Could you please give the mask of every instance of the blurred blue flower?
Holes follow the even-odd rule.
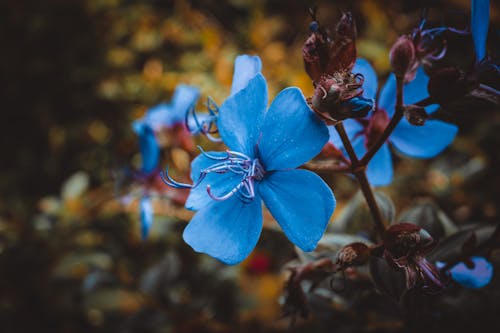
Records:
[[[178,85],[170,103],[162,103],[148,110],[142,119],[133,122],[132,127],[139,139],[139,145],[142,161],[141,172],[146,178],[152,176],[157,169],[160,162],[160,147],[155,135],[155,131],[159,131],[163,128],[172,128],[178,125],[183,126],[188,110],[193,107],[199,96],[199,91],[197,88],[185,85]],[[146,239],[153,221],[153,209],[150,197],[147,194],[141,198],[139,206],[141,225],[141,234],[143,239]]]
[[[178,124],[183,124],[188,110],[194,106],[199,96],[199,90],[195,87],[184,85],[180,85],[176,88],[171,103],[162,103],[149,109],[143,118],[133,122],[132,126],[139,138],[139,143],[142,160],[142,164],[141,171],[145,174],[149,174],[155,170],[159,164],[160,154],[160,148],[154,133],[162,128],[170,128]]]
[[[438,120],[427,120],[423,126],[413,126],[404,117],[394,130],[388,140],[397,151],[406,156],[416,158],[430,158],[435,156],[448,146],[454,139],[458,130],[457,126]],[[396,86],[396,78],[392,73],[381,90],[376,111],[371,113],[366,119],[348,119],[343,122],[348,135],[358,158],[362,158],[370,146],[382,132],[395,112]],[[383,186],[391,183],[393,176],[392,158],[387,142],[380,149],[368,164],[366,172],[369,182],[375,186]],[[417,71],[415,79],[404,86],[404,103],[409,104],[415,103],[429,96],[426,89],[429,79],[421,66]],[[363,59],[358,59],[353,69],[353,73],[361,73],[365,77],[363,88],[365,98],[375,98],[377,89],[377,75],[369,63]],[[333,127],[329,127],[330,133],[330,142],[343,151],[347,155],[339,136]],[[438,105],[432,105],[426,108],[427,113],[431,114],[438,109]]]
[[[153,208],[150,196],[146,195],[141,198],[140,203],[140,212],[141,232],[141,236],[143,240],[147,238],[149,233],[149,231],[153,223],[154,214],[153,212]]]
[[[486,43],[488,31],[489,22],[490,0],[471,0],[471,27],[475,50],[476,56],[476,61],[481,62],[485,58],[486,54]]]
[[[192,178],[194,182],[185,207],[198,211],[184,230],[183,238],[195,251],[206,253],[228,264],[236,264],[246,258],[255,246],[261,233],[263,221],[261,200],[264,202],[289,239],[304,251],[312,251],[324,232],[335,206],[335,199],[331,190],[316,173],[296,168],[316,156],[328,140],[328,131],[326,126],[309,108],[300,90],[296,88],[287,88],[280,92],[266,112],[268,97],[266,79],[258,72],[245,87],[227,99],[219,108],[218,128],[222,139],[229,149],[225,152],[204,152],[192,162]],[[166,182],[174,186],[185,186],[174,181],[167,176]]]
[[[156,139],[154,132],[150,126],[146,123],[142,121],[135,121],[133,124],[133,129],[138,136],[139,140],[139,146],[142,159],[142,163],[141,170],[144,174],[149,174],[154,171],[157,167],[159,163],[160,155],[160,148]]]
[[[219,109],[215,102],[211,99],[209,97],[206,104],[208,112],[199,114],[193,109],[195,108],[189,110],[187,123],[189,131],[193,134],[197,134],[201,133],[207,136],[211,141],[220,142],[220,139],[211,135],[217,132],[215,125],[217,122]],[[230,96],[232,96],[242,89],[246,87],[249,81],[261,72],[262,65],[261,60],[258,56],[241,55],[235,58],[233,77]]]
[[[472,289],[478,289],[483,287],[487,285],[491,282],[493,275],[493,268],[492,264],[483,257],[474,256],[470,258],[470,262],[471,261],[474,267],[470,268],[466,266],[463,262],[461,262],[450,269],[451,277],[458,283],[464,287]],[[444,266],[445,264],[441,262],[437,262],[436,266],[440,268]]]
[[[177,124],[182,124],[185,122],[186,114],[190,108],[194,107],[199,97],[199,89],[195,87],[186,85],[178,85],[175,90],[172,99],[170,103],[161,103],[149,109],[146,113],[142,121],[149,125],[152,129],[157,130],[166,127],[171,127]]]

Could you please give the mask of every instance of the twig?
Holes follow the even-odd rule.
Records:
[[[395,113],[387,127],[374,144],[370,147],[368,151],[363,157],[360,161],[362,165],[367,165],[373,157],[387,140],[390,135],[398,124],[402,118],[404,114],[403,105],[403,78],[396,78],[397,86],[397,91],[396,100]]]
[[[385,224],[371,187],[367,179],[365,171],[366,165],[363,165],[359,160],[345,131],[343,124],[339,122],[335,127],[351,160],[351,165],[353,172],[359,183],[362,192],[366,200],[374,222],[376,230],[380,237],[382,238],[385,232]]]

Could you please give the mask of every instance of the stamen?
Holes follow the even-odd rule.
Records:
[[[421,271],[422,277],[426,277],[431,280],[434,284],[440,288],[444,288],[444,286],[443,282],[439,279],[437,271],[431,265],[425,258],[423,258],[419,260],[416,260],[416,264],[417,266]]]
[[[197,146],[200,151],[201,154],[210,159],[215,160],[219,160],[221,161],[229,159],[230,157],[229,151],[225,151],[227,155],[223,157],[219,157],[219,156],[212,155],[204,151],[204,150],[201,146]]]
[[[218,133],[215,124],[217,120],[219,108],[216,104],[211,98],[207,98],[207,102],[206,105],[208,113],[205,119],[200,120],[194,106],[190,108],[186,114],[185,120],[185,124],[188,129],[192,134],[196,134],[200,133],[206,136],[210,141],[216,142],[220,142],[223,140],[212,135]],[[192,128],[189,124],[191,118],[194,122],[195,128]]]
[[[447,50],[447,45],[445,44],[439,53],[436,55],[431,54],[426,57],[428,59],[434,60],[438,60],[442,59],[445,55]]]
[[[219,201],[223,201],[228,199],[233,196],[236,192],[238,192],[243,185],[243,181],[242,183],[240,183],[230,191],[228,193],[221,196],[217,196],[212,193],[211,191],[211,187],[209,184],[207,187],[207,192],[210,197],[214,200]]]
[[[319,84],[319,88],[322,90],[323,94],[322,99],[325,99],[327,96],[327,92],[325,88],[320,85]]]
[[[186,188],[190,188],[194,187],[194,185],[178,182],[171,178],[168,173],[168,166],[165,170],[165,172],[160,172],[160,176],[162,180],[165,184],[174,188],[181,188],[179,189]]]
[[[215,195],[212,191],[210,183],[206,188],[208,194],[213,200],[220,201],[226,200],[236,194],[243,202],[250,202],[255,196],[254,181],[260,181],[265,175],[265,171],[258,159],[252,159],[243,153],[231,151],[226,151],[223,156],[216,156],[206,152],[199,146],[202,155],[215,162],[208,167],[201,170],[197,181],[191,185],[178,182],[172,179],[168,174],[168,168],[165,172],[165,175],[161,174],[162,180],[168,185],[177,188],[196,188],[205,179],[207,175],[211,173],[220,174],[231,173],[241,177],[240,182],[235,185],[231,190],[224,194],[220,195]]]

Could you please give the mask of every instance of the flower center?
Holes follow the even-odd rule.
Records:
[[[240,176],[240,181],[230,190],[226,193],[219,196],[213,194],[210,183],[207,187],[208,195],[213,199],[219,201],[226,200],[235,195],[237,195],[242,201],[247,202],[251,201],[255,196],[254,182],[262,180],[265,175],[265,169],[257,158],[253,159],[242,153],[231,151],[226,151],[226,156],[217,156],[201,151],[204,156],[214,161],[214,164],[200,171],[200,175],[197,181],[191,185],[177,182],[170,177],[166,171],[164,181],[168,185],[178,188],[193,188],[200,185],[207,175],[211,173],[222,174],[231,173]]]

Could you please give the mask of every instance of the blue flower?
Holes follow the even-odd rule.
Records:
[[[464,287],[472,289],[478,289],[483,287],[487,285],[491,282],[493,275],[493,268],[492,264],[483,257],[474,256],[470,258],[471,261],[474,267],[470,268],[468,267],[462,262],[456,265],[450,269],[451,277],[458,283]],[[438,267],[442,267],[446,264],[439,262],[435,263]]]
[[[481,62],[485,58],[486,54],[486,43],[488,31],[489,22],[490,0],[471,0],[471,27],[474,44],[475,47],[476,59],[477,62]]]
[[[457,126],[438,120],[427,120],[423,126],[413,126],[404,117],[394,130],[388,140],[397,151],[403,155],[415,158],[430,158],[435,156],[447,147],[454,139],[458,130]],[[396,84],[395,75],[391,74],[380,93],[377,109],[368,118],[360,120],[348,119],[343,122],[347,133],[352,142],[355,151],[358,158],[362,158],[370,146],[382,132],[395,112]],[[385,143],[368,164],[366,172],[370,183],[375,186],[390,185],[393,175],[392,159],[388,143]],[[429,79],[421,66],[417,71],[415,79],[404,86],[404,102],[408,104],[415,103],[427,97],[427,84]],[[364,77],[364,98],[376,98],[377,78],[375,71],[365,59],[358,59],[352,73],[361,73]],[[346,153],[340,138],[333,127],[330,127],[330,142]],[[432,105],[426,108],[427,113],[431,114],[437,110],[438,105]]]
[[[189,109],[194,106],[199,96],[199,91],[197,88],[185,85],[179,85],[175,91],[171,103],[163,103],[149,109],[143,118],[133,122],[132,126],[139,138],[139,143],[142,160],[142,164],[141,171],[146,174],[153,172],[158,167],[160,156],[160,148],[155,135],[155,131],[165,128],[170,128],[178,124],[183,124],[185,120],[186,114]]]
[[[147,238],[150,229],[153,223],[154,216],[152,203],[150,197],[146,195],[141,198],[140,203],[140,210],[141,232],[141,236],[143,240]]]
[[[209,254],[227,264],[236,264],[246,258],[256,245],[261,232],[263,221],[261,201],[263,201],[286,235],[293,243],[305,251],[313,250],[324,232],[335,206],[335,200],[331,190],[316,173],[296,168],[316,156],[328,140],[328,129],[309,108],[300,90],[296,88],[287,88],[280,92],[266,112],[268,97],[266,79],[259,72],[247,83],[246,87],[229,97],[219,108],[218,128],[220,135],[229,150],[225,152],[204,152],[192,162],[192,179],[194,183],[186,204],[187,209],[198,210],[184,231],[183,238],[195,251]],[[169,178],[167,182],[175,186],[181,186]]]

